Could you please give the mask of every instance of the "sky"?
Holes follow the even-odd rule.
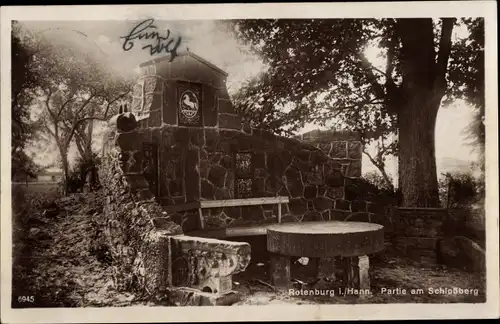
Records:
[[[54,43],[71,44],[83,52],[88,52],[103,62],[115,72],[135,79],[139,64],[152,58],[150,54],[136,46],[127,52],[123,50],[121,36],[126,36],[138,22],[126,21],[74,21],[68,22],[46,21],[42,22],[24,21],[23,23],[30,33],[42,35]],[[236,91],[241,83],[262,71],[265,67],[258,57],[248,54],[240,43],[231,35],[225,31],[218,28],[213,20],[200,20],[198,21],[156,21],[155,24],[162,33],[166,33],[167,28],[171,33],[171,37],[181,36],[182,40],[179,50],[185,50],[186,48],[211,62],[228,73],[227,86],[230,93]],[[438,174],[448,171],[453,168],[475,161],[477,157],[472,151],[462,130],[472,121],[472,111],[465,102],[457,102],[449,107],[440,108],[437,119],[436,128],[436,155]],[[32,145],[30,150],[36,157],[35,161],[42,164],[54,163],[57,158],[56,149],[47,147],[43,149]],[[376,66],[383,64],[377,57],[375,49],[368,48],[365,53],[368,59]],[[363,173],[376,170],[367,157],[363,156]],[[395,159],[388,159],[388,172],[394,176],[397,172]],[[319,128],[313,124],[307,124],[299,133],[305,132]],[[70,153],[71,157],[75,156],[76,151],[74,147]],[[100,147],[100,141],[96,139],[96,149]],[[97,139],[101,135],[95,134]]]

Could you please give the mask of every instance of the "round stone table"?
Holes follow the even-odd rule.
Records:
[[[362,222],[323,221],[319,222],[306,222],[284,223],[271,226],[267,230],[267,248],[271,255],[270,274],[274,286],[280,289],[287,289],[291,287],[290,274],[290,257],[304,257],[317,258],[320,263],[326,264],[330,263],[333,269],[334,257],[342,257],[346,283],[349,288],[364,289],[369,289],[369,259],[367,255],[381,251],[384,247],[384,229],[382,225]]]

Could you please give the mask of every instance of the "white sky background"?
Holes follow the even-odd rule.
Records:
[[[122,50],[120,36],[125,36],[137,22],[123,21],[115,21],[29,22],[22,23],[34,33],[43,32],[44,36],[55,42],[66,43],[70,42],[82,50],[91,53],[105,62],[118,73],[134,77],[137,65],[151,58],[150,54],[140,49],[138,41],[132,50],[126,52]],[[231,35],[217,28],[214,21],[178,21],[174,22],[156,21],[159,31],[170,29],[172,36],[181,35],[183,39],[180,50],[189,49],[229,73],[227,85],[230,93],[236,90],[242,82],[260,72],[265,67],[257,58],[246,54],[242,51],[236,39]],[[464,102],[459,102],[447,108],[441,108],[438,114],[436,126],[436,154],[438,174],[463,166],[477,159],[477,155],[472,152],[463,133],[463,129],[471,122],[473,112]],[[58,154],[55,147],[38,148],[32,147],[31,152],[35,153],[35,161],[43,166],[56,162]],[[383,64],[376,56],[376,50],[372,49],[366,52],[367,56],[375,66]],[[375,170],[374,166],[363,155],[363,173]],[[388,164],[388,170],[394,177],[397,169],[394,159],[389,159]],[[96,149],[100,147],[101,140],[100,135],[95,134]],[[301,132],[319,128],[314,125],[307,125]],[[74,146],[69,156],[75,157],[76,151]],[[85,33],[86,37],[74,31]]]

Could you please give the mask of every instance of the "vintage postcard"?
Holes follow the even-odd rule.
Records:
[[[497,318],[499,313],[497,22],[495,1],[452,1],[448,2],[334,3],[3,7],[1,13],[1,316],[4,323],[261,321]]]

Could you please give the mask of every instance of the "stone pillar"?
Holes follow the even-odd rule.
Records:
[[[290,256],[281,255],[276,253],[270,253],[270,279],[273,285],[277,288],[281,290],[288,290],[291,286]]]
[[[353,257],[347,257],[343,259],[344,271],[344,282],[348,288],[363,289],[370,289],[369,266],[369,260],[368,256],[364,255],[365,256]]]

